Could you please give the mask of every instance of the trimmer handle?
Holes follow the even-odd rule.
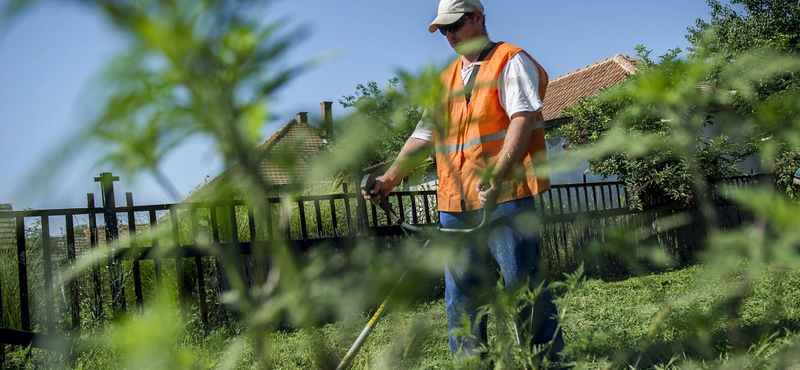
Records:
[[[360,186],[361,190],[369,194],[374,187],[376,182],[376,177],[375,175],[371,173],[372,174],[367,174],[363,176]]]
[[[451,229],[443,228],[440,226],[436,227],[437,232],[450,233],[467,234],[475,232],[485,227],[489,224],[489,217],[491,212],[495,207],[484,208],[483,217],[480,224],[470,229]],[[386,197],[382,197],[380,205],[381,207],[391,218],[405,229],[417,232],[423,231],[422,227],[412,225],[400,219],[392,209],[391,205]],[[363,176],[360,187],[366,194],[371,195],[371,191],[374,187],[376,182],[376,178],[375,174],[368,174]]]
[[[360,186],[361,190],[371,197],[374,194],[371,194],[372,189],[374,188],[377,180],[375,174],[368,174],[363,176]],[[380,206],[394,221],[399,223],[402,225],[405,223],[393,212],[391,205],[386,197],[383,197],[380,201]],[[407,224],[405,225],[412,226]]]

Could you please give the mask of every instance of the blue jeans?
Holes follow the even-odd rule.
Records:
[[[464,264],[448,262],[445,269],[445,297],[448,321],[450,351],[453,356],[470,356],[487,338],[485,317],[481,322],[476,322],[476,309],[487,302],[486,295],[494,290],[495,282],[491,281],[490,255],[499,265],[507,292],[514,292],[524,284],[528,284],[533,291],[544,281],[539,265],[539,242],[532,225],[517,231],[513,225],[517,215],[535,210],[534,198],[530,197],[499,204],[491,214],[489,228],[465,238]],[[563,347],[562,334],[556,319],[557,311],[550,292],[545,285],[534,307],[525,307],[517,321],[517,328],[532,334],[534,344],[546,343],[554,339],[549,358],[554,361]],[[440,222],[444,228],[472,228],[480,222],[483,210],[465,212],[440,212]],[[476,338],[453,335],[453,330],[460,327],[460,323],[467,315],[470,319],[472,332]]]

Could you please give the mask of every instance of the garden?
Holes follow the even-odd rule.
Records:
[[[279,63],[291,41],[273,32],[281,26],[250,20],[246,6],[232,6],[226,1],[125,2],[100,0],[84,2],[103,11],[134,43],[108,70],[110,96],[85,130],[84,140],[100,142],[109,150],[104,159],[131,175],[154,171],[178,141],[211,136],[224,163],[237,168],[237,176],[223,179],[194,203],[150,206],[96,207],[67,212],[61,237],[51,234],[50,215],[26,224],[35,211],[0,212],[0,216],[16,220],[14,244],[0,240],[0,315],[2,330],[36,334],[26,343],[2,344],[4,368],[163,369],[335,368],[403,271],[410,272],[391,300],[388,311],[354,359],[351,368],[481,369],[485,368],[666,369],[797,369],[800,365],[800,210],[793,178],[800,161],[800,4],[786,0],[734,0],[743,11],[709,0],[711,19],[689,28],[690,50],[673,50],[654,61],[646,47],[638,47],[639,71],[627,80],[564,110],[571,119],[547,133],[563,138],[569,155],[554,158],[537,170],[548,171],[588,162],[591,173],[619,178],[613,189],[584,183],[584,206],[571,213],[557,198],[572,191],[565,185],[542,195],[539,210],[512,221],[541,235],[549,286],[506,293],[501,281],[483,288],[488,300],[479,310],[489,318],[489,340],[475,357],[458,362],[450,359],[441,275],[444,262],[459,257],[461,239],[434,233],[407,237],[383,214],[367,207],[356,191],[365,153],[378,162],[385,160],[384,141],[397,141],[424,109],[433,112],[442,92],[436,66],[402,74],[386,91],[361,86],[357,96],[343,97],[353,113],[335,124],[341,130],[319,158],[300,158],[279,150],[265,158],[259,147],[261,127],[269,115],[265,105],[301,68]],[[531,337],[513,335],[513,318],[521,304],[533,302],[544,289],[551,289],[559,310],[558,320],[565,337],[564,363],[538,362],[549,346],[530,346]],[[434,193],[397,191],[392,201],[405,217],[436,222],[435,201],[407,212],[406,207]],[[285,163],[294,182],[278,191],[257,170],[261,160]],[[735,165],[756,154],[770,175],[747,176]],[[367,136],[377,116],[388,117],[380,135]],[[611,203],[590,206],[590,191],[595,202],[600,194]],[[433,240],[424,250],[420,238]]]

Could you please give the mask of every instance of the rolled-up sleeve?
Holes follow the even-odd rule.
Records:
[[[537,68],[533,61],[523,53],[519,53],[512,57],[501,72],[500,78],[499,99],[501,104],[509,117],[518,112],[538,112],[544,107],[538,90],[539,80],[539,76]]]
[[[414,131],[410,137],[420,139],[426,141],[433,141],[433,128],[434,130],[433,122],[428,118],[427,111],[424,111]]]

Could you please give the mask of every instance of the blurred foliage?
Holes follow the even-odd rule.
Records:
[[[734,17],[734,13],[712,8],[713,25],[689,37],[695,43],[686,59],[677,59],[677,49],[653,64],[644,48],[639,48],[641,61],[637,74],[595,98],[587,99],[564,112],[577,118],[556,131],[564,136],[573,155],[590,161],[593,171],[606,175],[617,174],[646,205],[653,197],[689,203],[700,208],[709,233],[695,260],[702,263],[700,277],[686,294],[650,307],[650,329],[637,335],[641,341],[612,350],[606,368],[637,367],[733,368],[785,368],[799,361],[790,352],[797,344],[797,320],[787,301],[787,284],[759,284],[767,277],[797,270],[799,260],[797,225],[800,209],[783,191],[795,192],[790,179],[778,178],[779,192],[769,184],[727,193],[728,199],[754,217],[739,229],[719,229],[716,200],[710,196],[719,179],[737,170],[732,166],[756,151],[767,169],[781,163],[783,174],[794,173],[797,161],[789,148],[800,148],[799,92],[795,87],[800,66],[796,48],[789,50],[758,42],[734,52],[719,43],[721,15]],[[753,1],[745,11],[780,9],[796,12],[797,2]],[[587,333],[590,343],[609,343],[624,325]],[[765,24],[764,13],[796,23],[793,15],[764,11],[760,16],[743,16],[740,20]],[[771,359],[758,358],[762,351],[786,339],[786,348],[773,350]],[[635,249],[615,247],[615,240],[605,239],[607,246],[622,255],[636,255]],[[725,32],[743,32],[725,40],[747,39],[748,26],[740,25]],[[756,300],[761,308],[752,310],[751,296],[770,297]],[[657,340],[663,331],[671,337]]]
[[[211,138],[226,168],[238,163],[248,173],[255,173],[258,156],[257,146],[261,141],[264,125],[269,119],[270,97],[289,80],[311,65],[284,66],[280,57],[304,35],[299,30],[285,31],[285,21],[266,22],[262,18],[265,2],[254,0],[212,0],[208,1],[176,0],[163,1],[157,0],[134,1],[92,0],[80,2],[97,9],[126,37],[126,49],[110,63],[102,81],[104,101],[94,122],[85,129],[83,140],[101,142],[108,150],[103,160],[128,173],[151,172],[165,187],[169,188],[167,177],[159,171],[159,165],[176,147],[196,137]],[[13,15],[36,2],[28,0],[15,0],[7,4],[5,10]],[[263,180],[256,176],[244,176],[237,179],[242,187],[264,188]]]
[[[733,59],[740,54],[755,49],[767,47],[778,51],[797,52],[800,47],[800,7],[794,0],[733,0],[724,5],[717,0],[706,0],[711,10],[711,19],[707,22],[698,18],[695,27],[689,27],[687,38],[694,46],[692,52],[699,55],[721,54],[726,59]],[[733,7],[738,4],[743,7],[743,13],[737,13]]]
[[[84,131],[84,140],[101,142],[108,150],[104,160],[131,174],[147,171],[154,173],[165,185],[168,181],[158,169],[161,162],[178,146],[197,137],[211,138],[226,167],[239,166],[241,175],[218,188],[224,192],[233,182],[239,193],[251,204],[263,206],[265,191],[270,187],[258,173],[257,166],[261,158],[257,146],[262,140],[263,126],[269,119],[269,105],[276,90],[311,64],[285,66],[280,59],[302,33],[287,31],[283,21],[267,22],[261,16],[265,14],[264,2],[244,0],[211,0],[129,1],[97,0],[81,2],[99,11],[127,38],[128,46],[109,66],[103,82],[105,101],[101,103],[100,114]],[[300,327],[313,323],[303,275],[286,245],[277,242],[270,251],[273,279],[260,286],[249,288],[237,268],[237,259],[209,241],[199,240],[200,246],[220,257],[220,262],[230,273],[228,279],[232,290],[226,295],[226,302],[243,317],[258,354],[264,363],[266,343],[264,333],[282,319],[285,311],[289,322]],[[34,1],[13,1],[5,5],[6,14],[15,15]],[[139,360],[163,367],[158,356],[142,356]],[[291,168],[296,158],[280,158]],[[126,350],[137,346],[122,346]],[[101,258],[97,253],[92,258]]]
[[[765,164],[788,163],[788,148],[800,148],[800,93],[791,86],[800,66],[800,60],[793,50],[776,48],[766,41],[732,54],[718,52],[714,26],[695,34],[690,56],[680,60],[675,49],[653,64],[644,48],[640,55],[645,65],[632,79],[571,109],[578,119],[559,129],[575,157],[591,160],[595,170],[620,176],[633,190],[698,206],[708,230],[695,261],[701,265],[669,275],[634,278],[619,283],[583,282],[580,270],[552,288],[559,294],[560,322],[566,329],[567,354],[577,368],[786,368],[798,364],[796,304],[800,210],[787,196],[769,187],[729,191],[729,200],[754,216],[737,229],[721,231],[709,192],[716,180],[734,173],[733,165],[757,148]],[[248,284],[238,257],[213,240],[182,229],[177,236],[195,242],[204,252],[218,256],[230,287],[220,297],[236,322],[225,329],[196,326],[197,313],[180,311],[167,295],[146,311],[114,321],[84,352],[98,355],[83,363],[105,362],[108,368],[187,368],[298,367],[333,368],[363,325],[362,313],[373,310],[406,268],[412,278],[398,290],[393,319],[398,323],[368,342],[355,366],[446,368],[461,367],[447,359],[442,321],[403,317],[428,278],[441,277],[444,261],[460,257],[461,240],[439,236],[424,251],[413,237],[384,245],[374,238],[361,238],[345,249],[326,243],[301,254],[279,239],[268,247],[253,242],[256,254],[269,255],[270,267],[255,284]],[[129,37],[130,47],[110,67],[106,84],[110,93],[100,116],[85,129],[86,138],[107,144],[109,161],[132,174],[155,170],[171,149],[195,137],[211,137],[227,166],[239,166],[242,175],[219,186],[235,186],[248,205],[273,215],[263,196],[269,187],[256,171],[260,161],[279,161],[292,170],[296,160],[281,152],[265,158],[257,149],[272,95],[305,67],[282,66],[280,58],[295,40],[282,34],[285,23],[264,23],[256,1],[214,0],[128,1],[86,0]],[[368,152],[399,136],[375,135],[377,124],[409,130],[421,109],[434,112],[441,98],[437,66],[414,73],[402,72],[386,92],[373,85],[361,86],[342,102],[358,108],[340,127],[340,147],[308,164],[308,174],[282,195],[281,202],[289,210],[300,189],[338,169],[359,166]],[[529,348],[525,337],[513,341],[507,326],[520,302],[530,302],[538,291],[524,291],[517,295],[496,294],[484,311],[492,314],[494,335],[472,366],[539,365],[534,359],[537,348]],[[597,241],[622,256],[621,261],[638,261],[642,255],[668,267],[669,258],[638,245],[638,225],[617,224]],[[760,9],[784,9],[796,9],[796,2],[762,1]],[[106,257],[108,250],[99,249],[77,265],[89,267]],[[321,315],[344,324],[319,330]],[[307,338],[294,347],[283,344],[290,333]],[[146,234],[117,242],[124,246],[148,240]],[[714,18],[737,17],[720,7]],[[793,35],[789,35],[778,39],[780,45],[792,45]],[[164,230],[154,230],[149,237],[168,238]],[[534,215],[524,215],[525,224],[540,222]],[[377,151],[374,160],[389,158],[390,153]],[[708,115],[724,112],[712,125]],[[240,229],[228,228],[225,232],[237,236]],[[11,7],[32,2],[14,0]],[[714,136],[702,134],[713,125]],[[679,224],[677,220],[665,220],[662,225]],[[445,320],[440,308],[436,320]]]
[[[400,76],[391,78],[388,82],[388,86],[382,90],[375,81],[357,85],[355,94],[342,96],[339,102],[344,108],[355,108],[355,112],[339,123],[330,146],[325,149],[325,153],[335,158],[351,158],[340,164],[332,182],[335,189],[345,182],[349,189],[358,189],[359,184],[354,175],[354,170],[380,173],[388,167],[403,147],[407,138],[412,134],[426,107],[434,107],[439,89],[435,78],[438,74],[438,68],[428,66],[419,76],[401,71]],[[418,184],[423,181],[423,176],[433,165],[432,153],[419,153],[419,162],[407,179],[399,184],[397,188],[404,188],[406,184]]]
[[[352,107],[356,108],[360,114],[374,123],[370,134],[378,138],[369,146],[363,158],[363,167],[367,167],[388,162],[393,160],[413,131],[422,114],[422,109],[418,106],[403,99],[403,95],[408,92],[408,86],[399,87],[400,79],[395,77],[389,80],[389,84],[385,91],[381,91],[376,82],[370,81],[365,85],[357,84],[355,94],[343,96],[338,102],[345,108]],[[349,121],[343,121],[340,125],[340,131],[348,131]],[[347,142],[338,142],[334,140],[335,145],[348,146]],[[398,104],[407,104],[402,107]]]
[[[757,152],[755,130],[744,127],[733,130],[721,121],[739,119],[729,114],[719,114],[733,97],[726,95],[725,86],[710,86],[707,82],[708,70],[716,66],[717,61],[696,59],[681,60],[677,58],[680,50],[676,49],[661,57],[658,64],[649,59],[650,52],[639,46],[638,72],[626,80],[605,90],[599,95],[583,99],[564,110],[563,114],[573,120],[549,132],[550,137],[563,136],[565,151],[597,144],[603,138],[613,133],[644,140],[651,148],[635,147],[631,151],[617,150],[602,156],[588,157],[589,171],[607,178],[615,175],[625,183],[631,197],[630,207],[640,208],[644,205],[676,201],[690,207],[700,190],[696,184],[712,184],[729,177],[745,174],[736,165]]]
[[[711,10],[711,19],[707,22],[698,18],[695,27],[689,29],[688,39],[694,46],[690,49],[691,55],[701,58],[713,56],[722,60],[734,61],[751,51],[765,49],[795,55],[800,51],[800,4],[791,0],[734,0],[724,5],[716,0],[707,0]],[[795,200],[799,196],[798,187],[792,184],[793,174],[800,166],[800,149],[799,142],[790,135],[764,149],[776,160],[766,164],[766,169],[775,174],[779,186]],[[757,100],[771,100],[781,106],[780,100],[788,101],[795,98],[800,85],[800,76],[796,70],[787,70],[775,76],[751,79],[750,83]],[[743,114],[757,114],[756,107],[751,104],[750,99],[743,99],[735,94],[733,106]],[[763,137],[778,137],[786,132],[769,127],[763,127]],[[708,78],[709,83],[714,84],[721,75],[715,70]],[[761,63],[768,63],[770,54],[761,55]],[[740,13],[733,9],[736,4],[744,8]]]
[[[795,135],[787,135],[786,129],[795,116],[797,94],[800,80],[793,58],[799,50],[800,6],[796,1],[761,1],[735,0],[724,6],[715,0],[709,0],[711,21],[698,20],[695,28],[690,28],[687,38],[692,44],[685,59],[678,59],[681,49],[671,50],[656,63],[649,56],[650,52],[641,45],[637,47],[639,72],[620,84],[608,89],[598,96],[584,99],[563,111],[573,121],[555,129],[549,136],[564,136],[564,149],[570,150],[595,144],[600,138],[616,130],[670,144],[662,145],[655,143],[657,150],[649,150],[643,155],[619,150],[607,156],[588,157],[591,172],[606,177],[616,175],[638,199],[630,205],[640,207],[642,202],[677,201],[690,205],[696,196],[721,179],[743,173],[735,166],[755,153],[760,153],[764,171],[776,173],[778,184],[795,199],[797,189],[792,184],[793,173],[798,167],[798,143]],[[744,6],[743,15],[732,10],[735,3]]]

